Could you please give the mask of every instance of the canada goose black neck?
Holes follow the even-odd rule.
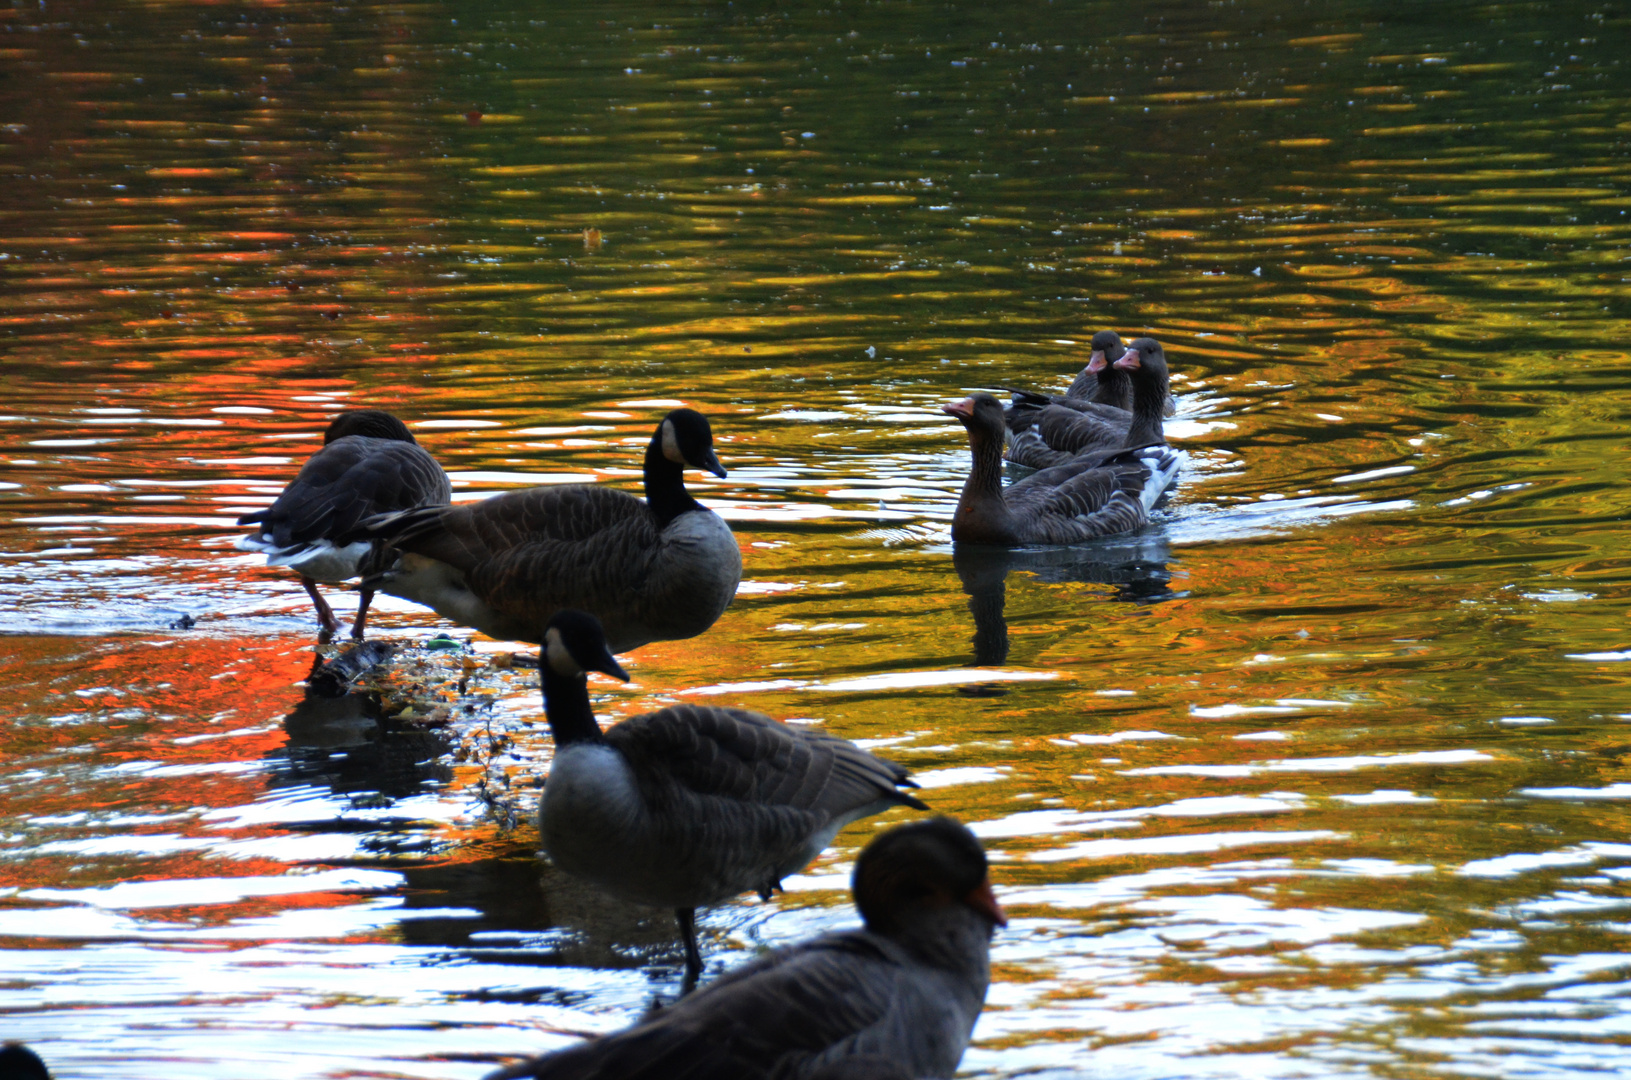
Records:
[[[683,465],[669,459],[664,452],[662,428],[660,426],[648,447],[644,462],[644,482],[646,501],[658,519],[659,527],[665,527],[682,513],[703,508],[686,490],[683,480]]]
[[[590,744],[603,742],[604,738],[593,712],[587,687],[587,674],[566,675],[555,671],[546,656],[540,663],[541,681],[546,714],[554,743],[559,747],[575,744]]]

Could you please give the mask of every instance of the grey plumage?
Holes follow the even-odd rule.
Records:
[[[876,838],[857,860],[853,890],[866,929],[834,933],[759,957],[633,1028],[493,1073],[488,1080],[522,1077],[557,1080],[833,1080],[842,1076],[936,1078],[953,1076],[983,1003],[989,980],[989,940],[993,927],[1006,921],[990,890],[983,850],[965,827],[944,817],[894,828]]]
[[[507,492],[473,504],[380,516],[367,520],[352,535],[377,541],[376,555],[366,563],[364,585],[429,606],[442,615],[498,638],[541,643],[548,620],[565,607],[586,610],[602,618],[615,651],[626,651],[653,641],[693,637],[713,625],[734,597],[741,573],[740,551],[726,523],[687,494],[681,472],[685,464],[726,475],[712,451],[709,424],[699,413],[684,408],[670,413],[659,426],[645,457],[646,499],[600,485],[562,485]]]
[[[978,393],[963,402],[946,405],[944,411],[958,418],[967,429],[973,462],[953,519],[952,534],[955,541],[1003,545],[1071,543],[1138,529],[1148,522],[1150,511],[1175,479],[1180,459],[1162,441],[1160,410],[1167,382],[1164,355],[1153,339],[1139,338],[1116,365],[1134,377],[1136,411],[1120,448],[1080,453],[1003,489],[1001,482],[1001,456],[1005,421],[1001,405],[990,394]]]
[[[540,843],[557,867],[585,879],[623,899],[676,909],[686,933],[688,977],[700,970],[689,913],[751,889],[766,899],[786,875],[802,870],[849,823],[897,805],[928,808],[901,788],[912,786],[907,769],[877,757],[847,741],[741,709],[680,705],[627,719],[602,733],[592,714],[585,673],[594,670],[626,678],[608,652],[598,622],[582,612],[564,611],[550,621],[540,662],[545,707],[557,751],[540,807]]]
[[[314,582],[340,582],[356,575],[368,545],[340,540],[370,516],[425,506],[445,506],[451,499],[451,485],[444,471],[397,418],[377,409],[338,413],[327,429],[324,448],[310,458],[269,508],[239,517],[238,524],[260,526],[238,542],[238,549],[266,554],[268,565],[288,567],[300,574],[326,634],[335,632],[338,625]],[[364,586],[352,635],[361,638],[372,590]]]
[[[1093,335],[1091,359],[1062,396],[1015,390],[1007,414],[1008,460],[1037,469],[1058,465],[1080,453],[1105,451],[1122,447],[1132,422],[1134,395],[1132,379],[1114,364],[1126,353],[1126,346],[1114,331],[1104,330]],[[1172,416],[1176,409],[1169,387],[1163,387],[1160,415]]]

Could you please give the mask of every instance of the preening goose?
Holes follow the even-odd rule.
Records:
[[[875,838],[857,858],[851,888],[866,928],[829,934],[761,956],[630,1029],[492,1073],[487,1080],[527,1077],[549,1080],[835,1080],[848,1076],[894,1080],[953,1077],[984,1001],[989,981],[989,943],[994,927],[1007,921],[991,890],[984,851],[967,827],[941,816],[896,827]]]
[[[899,787],[912,785],[906,768],[880,759],[847,741],[741,709],[679,705],[631,718],[602,732],[591,711],[586,672],[597,671],[626,681],[627,675],[610,654],[600,623],[592,615],[570,610],[557,613],[546,627],[540,667],[546,713],[556,751],[540,807],[541,846],[557,867],[626,900],[675,910],[685,941],[688,987],[701,971],[693,910],[753,889],[767,900],[784,876],[802,870],[846,824],[898,805],[929,809]]]
[[[658,426],[644,457],[645,499],[602,485],[545,486],[503,493],[477,503],[379,516],[367,521],[354,535],[375,539],[385,557],[364,566],[366,586],[431,607],[441,615],[497,638],[542,643],[547,622],[565,607],[587,610],[601,619],[613,649],[622,653],[653,641],[692,638],[713,624],[733,599],[741,574],[741,553],[726,522],[688,495],[682,477],[686,465],[726,476],[714,452],[709,420],[691,409],[675,409]]]
[[[339,583],[359,574],[359,560],[370,551],[368,542],[339,540],[365,519],[377,514],[426,506],[446,506],[451,500],[451,485],[444,471],[397,417],[381,410],[360,410],[338,413],[326,430],[323,449],[313,455],[269,508],[239,517],[238,525],[259,525],[257,531],[238,540],[238,550],[266,553],[268,565],[294,569],[314,605],[325,640],[338,630],[339,623],[316,587],[317,582]],[[361,640],[373,590],[364,586],[351,636]]]
[[[958,418],[967,430],[974,461],[953,518],[952,533],[954,541],[1006,546],[1069,543],[1130,531],[1147,524],[1151,510],[1176,476],[1180,458],[1163,443],[1160,427],[1161,405],[1167,383],[1166,366],[1160,346],[1150,338],[1137,339],[1115,366],[1131,374],[1135,391],[1133,422],[1121,448],[1096,454],[1085,453],[1031,475],[1004,489],[1001,483],[1004,419],[1001,405],[989,394],[979,393],[961,402],[945,405],[943,411]]]

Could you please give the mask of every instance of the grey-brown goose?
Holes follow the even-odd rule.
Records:
[[[316,586],[318,582],[339,583],[359,574],[359,561],[369,552],[369,543],[339,540],[365,519],[384,512],[403,511],[422,506],[446,506],[451,500],[451,487],[448,476],[399,419],[382,410],[358,410],[339,413],[326,429],[323,449],[311,457],[269,508],[239,517],[238,525],[259,525],[257,531],[238,540],[238,549],[266,554],[268,565],[294,569],[314,605],[324,638],[335,634],[340,625]],[[363,587],[351,636],[361,640],[374,590]]]
[[[733,599],[741,574],[741,553],[727,523],[688,495],[682,477],[686,465],[726,476],[714,452],[709,420],[691,409],[675,409],[659,423],[644,458],[645,499],[603,485],[558,485],[507,492],[476,503],[376,517],[356,532],[380,542],[390,559],[367,569],[364,585],[431,607],[441,615],[497,638],[542,643],[549,618],[566,607],[587,610],[601,619],[613,649],[622,653],[653,641],[689,638],[711,627]]]
[[[1045,395],[1014,390],[1007,414],[1009,460],[1029,467],[1046,469],[1080,453],[1113,449],[1122,446],[1132,423],[1133,385],[1127,373],[1114,365],[1127,350],[1115,331],[1101,331],[1093,337],[1090,361],[1064,395]],[[1176,409],[1169,387],[1163,391],[1161,415],[1172,416]]]
[[[1150,511],[1176,477],[1180,457],[1164,444],[1161,432],[1161,404],[1167,382],[1165,360],[1159,345],[1149,338],[1135,340],[1116,366],[1132,375],[1135,389],[1134,420],[1121,448],[1096,454],[1085,453],[1031,475],[1004,489],[1001,482],[1004,420],[1001,404],[985,392],[943,407],[943,411],[958,418],[967,429],[973,460],[952,524],[953,541],[1007,546],[1070,543],[1131,531],[1148,523]]]
[[[492,1073],[487,1080],[527,1077],[549,1080],[834,1080],[840,1077],[947,1078],[954,1075],[984,1001],[989,983],[989,944],[994,927],[1007,921],[991,890],[984,850],[969,830],[952,819],[941,817],[895,827],[875,838],[857,858],[851,889],[866,928],[829,934],[758,957],[630,1029]]]
[[[679,705],[631,718],[601,732],[589,703],[587,671],[628,679],[610,653],[600,623],[590,614],[568,610],[550,619],[540,657],[543,698],[556,752],[540,806],[541,846],[557,867],[628,901],[675,909],[685,941],[688,987],[701,971],[693,911],[752,889],[767,899],[784,876],[802,870],[846,824],[898,805],[928,808],[899,787],[912,786],[905,768],[878,758],[847,741],[741,709]]]

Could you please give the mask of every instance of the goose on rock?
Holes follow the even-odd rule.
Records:
[[[953,519],[952,534],[954,541],[1006,546],[1071,543],[1131,531],[1148,523],[1150,512],[1175,479],[1180,457],[1165,445],[1161,430],[1161,407],[1168,381],[1164,353],[1154,340],[1141,337],[1114,366],[1130,374],[1135,390],[1133,421],[1120,447],[1096,453],[1082,453],[1033,474],[1004,489],[1002,483],[1003,409],[997,400],[985,392],[943,407],[943,411],[958,418],[967,429],[973,461]]]
[[[314,604],[325,641],[340,625],[316,586],[318,582],[339,583],[359,574],[359,561],[370,552],[368,542],[340,539],[367,518],[382,513],[449,504],[452,488],[445,472],[397,417],[380,410],[354,410],[336,415],[325,432],[323,449],[311,457],[269,508],[239,517],[238,525],[259,525],[257,531],[238,540],[238,550],[265,553],[268,565],[294,569]],[[362,639],[373,589],[363,586],[351,637]]]
[[[690,638],[709,628],[731,603],[741,576],[741,552],[726,522],[688,495],[682,473],[687,466],[726,476],[713,449],[710,423],[702,414],[684,408],[671,411],[658,425],[644,459],[645,499],[600,484],[545,486],[503,493],[475,503],[376,516],[352,535],[377,541],[375,559],[365,563],[363,585],[428,606],[454,621],[500,639],[543,643],[546,624],[556,612],[568,608],[587,610],[601,619],[614,651],[625,652],[653,641]]]
[[[693,984],[702,967],[695,934],[694,911],[752,889],[767,899],[785,876],[805,868],[846,824],[899,805],[929,809],[900,787],[913,787],[906,768],[878,758],[850,742],[741,709],[679,705],[627,719],[603,732],[593,717],[585,673],[594,670],[625,681],[628,677],[610,653],[599,621],[587,613],[567,610],[549,620],[540,657],[543,698],[556,751],[539,810],[541,847],[559,869],[587,880],[620,899],[675,910],[686,943],[686,986]]]
[[[984,1001],[990,978],[989,945],[994,928],[1007,920],[991,889],[984,850],[968,828],[943,816],[892,828],[875,838],[856,860],[851,888],[865,928],[831,933],[753,959],[635,1027],[491,1073],[487,1080],[794,1080],[948,1078],[954,1075]]]

